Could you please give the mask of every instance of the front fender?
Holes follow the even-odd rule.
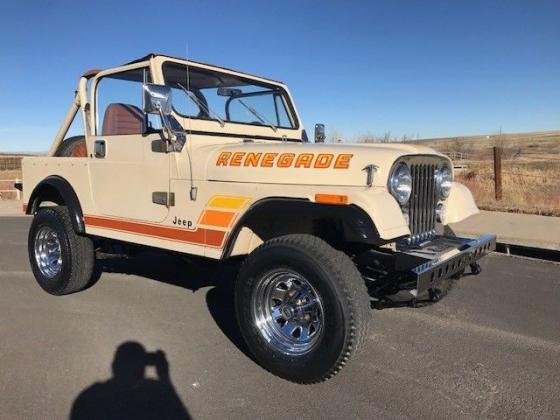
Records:
[[[443,206],[443,212],[442,223],[445,225],[461,221],[475,214],[479,213],[479,210],[469,189],[464,185],[453,181],[449,196]]]
[[[371,188],[357,194],[353,198],[352,203],[356,205],[366,212],[373,222],[381,239],[389,241],[403,236],[410,235],[410,230],[399,205],[392,195],[385,188]]]

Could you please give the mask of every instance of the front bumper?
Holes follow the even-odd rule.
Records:
[[[397,250],[396,254],[395,267],[397,271],[404,274],[407,279],[403,285],[403,289],[407,289],[409,293],[415,297],[422,295],[431,289],[435,289],[443,280],[462,273],[465,268],[495,249],[496,245],[496,235],[484,235],[475,239],[465,238],[440,236],[430,241],[415,247],[403,247]]]

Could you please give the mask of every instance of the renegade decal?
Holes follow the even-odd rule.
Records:
[[[273,167],[282,168],[308,168],[325,169],[329,168],[338,169],[348,169],[352,158],[354,154],[338,154],[322,153],[318,154],[312,153],[303,153],[299,154],[291,153],[277,153],[229,152],[221,152],[216,161],[216,166],[255,167],[264,167],[269,168]]]

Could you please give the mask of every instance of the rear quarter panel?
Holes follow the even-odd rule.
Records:
[[[24,206],[28,205],[29,198],[36,187],[40,182],[49,176],[58,176],[67,180],[73,188],[78,197],[84,214],[93,211],[93,206],[88,168],[88,158],[54,157],[25,157],[22,162],[23,182],[23,202]]]

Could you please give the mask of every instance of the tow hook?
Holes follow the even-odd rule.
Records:
[[[471,273],[474,275],[476,275],[480,274],[482,270],[480,264],[477,262],[473,262],[475,263],[470,264]]]
[[[442,296],[442,291],[439,289],[435,288],[431,288],[428,290],[430,302],[431,301],[434,302],[436,302],[440,300]]]

